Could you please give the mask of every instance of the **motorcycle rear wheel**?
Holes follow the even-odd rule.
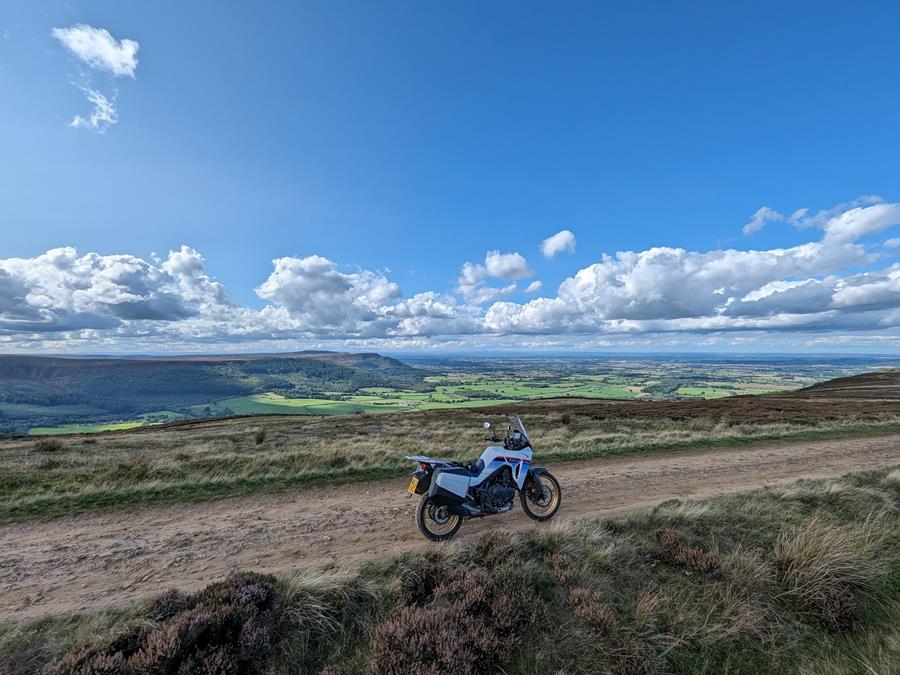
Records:
[[[462,524],[462,518],[458,515],[450,513],[447,507],[439,507],[432,503],[431,498],[426,495],[422,499],[417,510],[417,523],[420,530],[425,537],[433,541],[446,541],[456,535]]]
[[[561,488],[557,479],[551,474],[545,471],[535,478],[541,482],[543,495],[538,497],[533,485],[526,484],[520,495],[521,503],[526,515],[537,521],[547,521],[555,515],[561,505]]]

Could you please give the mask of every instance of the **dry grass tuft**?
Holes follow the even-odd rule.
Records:
[[[275,660],[276,666],[287,670],[319,661],[322,654],[333,652],[333,647],[356,639],[372,630],[376,624],[375,618],[386,600],[383,590],[374,583],[367,582],[347,572],[304,571],[281,582],[282,611],[278,631],[282,637]]]
[[[65,450],[65,445],[61,440],[53,438],[43,438],[34,442],[33,449],[35,452],[46,453],[53,453]]]
[[[857,622],[859,605],[863,597],[869,594],[874,582],[889,572],[889,558],[883,554],[886,532],[882,519],[877,515],[869,517],[864,523],[852,526],[836,526],[818,514],[802,526],[784,530],[777,540],[772,559],[784,589],[784,594],[795,603],[799,611],[819,619],[830,631],[841,632],[853,629]]]

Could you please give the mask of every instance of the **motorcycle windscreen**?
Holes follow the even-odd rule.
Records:
[[[526,440],[528,439],[528,435],[522,422],[518,415],[514,414],[508,414],[508,420],[510,425],[514,430],[519,431]]]

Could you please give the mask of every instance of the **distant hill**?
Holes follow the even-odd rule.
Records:
[[[796,391],[793,395],[814,398],[876,399],[881,400],[900,400],[900,370],[896,369],[875,372],[838,378],[818,383]]]
[[[30,427],[122,419],[157,411],[170,411],[190,415],[189,408],[226,398],[269,392],[296,398],[356,392],[359,388],[382,386],[421,391],[430,388],[423,378],[424,373],[395,359],[372,353],[356,354],[320,351],[307,351],[287,354],[246,354],[242,355],[108,358],[26,356],[12,355],[0,356],[0,431],[10,433],[25,431]]]
[[[809,423],[825,419],[887,419],[896,416],[900,410],[900,370],[893,369],[832,379],[793,391],[728,397],[705,400],[633,400],[586,398],[558,398],[524,401],[515,404],[481,409],[484,414],[499,414],[513,409],[524,414],[531,413],[577,414],[603,420],[620,419],[666,419],[676,421],[691,419],[728,420],[751,424],[776,423]]]

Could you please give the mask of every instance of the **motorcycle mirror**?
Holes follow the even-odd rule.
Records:
[[[485,429],[489,429],[491,427],[491,423],[487,421],[486,420],[483,424],[483,426]]]

